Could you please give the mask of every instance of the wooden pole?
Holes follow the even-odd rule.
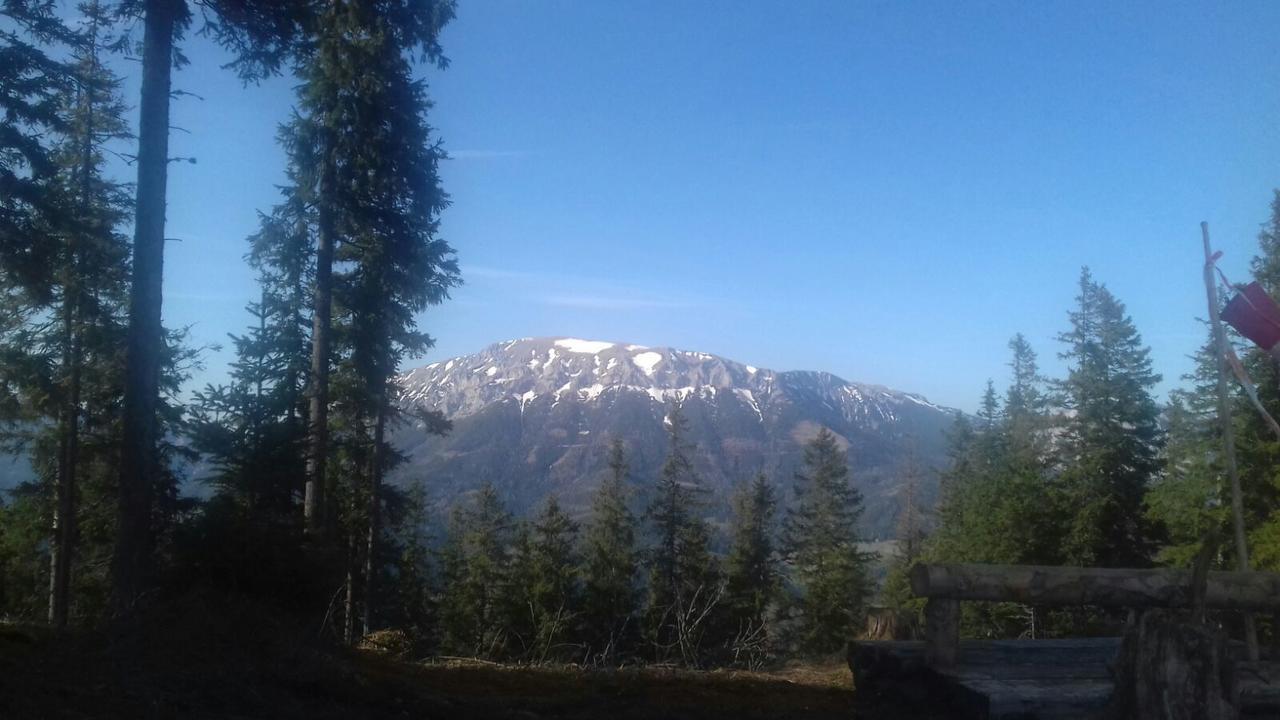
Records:
[[[1224,445],[1224,458],[1230,483],[1232,516],[1238,570],[1247,572],[1250,568],[1244,525],[1241,487],[1237,468],[1230,400],[1227,387],[1227,355],[1228,347],[1219,312],[1219,303],[1214,272],[1214,259],[1210,242],[1208,223],[1202,221],[1201,226],[1205,262],[1203,272],[1217,359],[1217,388],[1219,413]],[[1255,661],[1259,658],[1259,650],[1253,613],[1247,612],[1243,614],[1245,639],[1248,658]]]
[[[946,598],[930,598],[925,605],[926,639],[926,661],[929,666],[937,668],[951,668],[957,666],[959,659],[959,650],[960,600]]]

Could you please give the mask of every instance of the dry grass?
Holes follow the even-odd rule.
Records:
[[[716,671],[702,672],[657,667],[591,671],[576,667],[517,667],[465,661],[408,662],[376,649],[348,652],[321,651],[311,644],[265,639],[262,625],[239,631],[217,623],[207,630],[172,631],[167,641],[155,632],[144,633],[141,645],[95,634],[57,639],[38,629],[0,626],[0,718],[16,720],[194,718],[198,720],[325,720],[373,718],[598,719],[781,720],[786,718],[908,720],[894,710],[856,706],[849,670],[839,661],[794,665],[771,672]]]

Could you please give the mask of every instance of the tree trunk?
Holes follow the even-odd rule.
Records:
[[[346,644],[351,645],[354,641],[355,609],[355,566],[357,561],[354,529],[348,536],[347,567],[345,588],[344,611],[344,628],[343,639]]]
[[[138,149],[138,172],[123,407],[123,431],[120,462],[117,535],[112,561],[112,609],[117,615],[129,613],[146,580],[151,564],[151,498],[158,470],[156,447],[158,436],[157,412],[163,336],[161,317],[170,95],[176,0],[145,0],[145,11]]]
[[[75,504],[77,461],[79,440],[80,368],[77,327],[77,282],[65,282],[62,313],[64,347],[63,351],[64,393],[59,421],[59,452],[52,533],[50,579],[49,622],[57,630],[65,628],[68,619],[71,563],[75,532]],[[77,272],[74,262],[76,244],[73,240],[69,245],[71,266],[69,276]]]
[[[313,320],[309,409],[310,423],[304,504],[304,517],[308,532],[317,537],[322,536],[327,525],[325,513],[325,482],[328,439],[328,407],[329,363],[331,338],[332,270],[334,251],[334,224],[329,196],[332,192],[333,172],[330,148],[325,146],[322,150],[317,231],[316,268],[313,303]]]
[[[365,586],[362,623],[365,635],[371,631],[371,620],[375,578],[375,553],[379,522],[379,496],[383,467],[383,446],[386,412],[385,401],[380,398],[375,427],[374,444],[371,456],[368,509],[368,530],[364,566]]]

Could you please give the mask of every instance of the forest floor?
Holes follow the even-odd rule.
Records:
[[[586,670],[575,667],[519,667],[467,661],[408,662],[369,651],[335,652],[297,646],[282,654],[279,647],[245,647],[241,636],[233,652],[213,638],[192,645],[189,638],[174,638],[172,643],[146,639],[142,653],[136,643],[95,636],[53,637],[40,629],[0,625],[0,717],[9,720],[49,720],[96,718],[230,720],[324,720],[372,718],[589,719],[642,719],[754,720],[796,718],[890,720],[934,720],[942,716],[910,713],[857,700],[848,668],[841,661],[796,665],[766,672],[676,670],[669,668]]]

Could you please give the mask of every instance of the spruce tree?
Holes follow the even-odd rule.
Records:
[[[116,315],[122,305],[127,251],[118,230],[129,206],[124,187],[102,177],[106,144],[129,138],[119,79],[100,62],[103,28],[110,23],[106,12],[96,1],[79,5],[84,27],[78,35],[73,75],[77,90],[66,105],[67,138],[55,155],[62,180],[63,246],[59,264],[61,355],[58,422],[58,458],[51,554],[49,620],[56,628],[66,625],[69,609],[80,467],[86,361],[105,363],[98,371],[88,370],[91,381],[106,368],[115,368],[116,343],[121,339]]]
[[[58,191],[57,169],[52,141],[66,128],[65,99],[74,89],[72,65],[55,57],[74,43],[69,30],[58,15],[54,3],[41,0],[20,0],[0,5],[0,272],[6,294],[21,292],[40,302],[50,300],[57,249],[55,195]]]
[[[1037,356],[1031,345],[1020,332],[1009,341],[1011,382],[1006,394],[1004,409],[1007,460],[1016,472],[1042,473],[1046,468],[1047,458],[1046,437],[1049,423],[1048,412],[1048,399],[1037,363]]]
[[[961,416],[952,430],[951,467],[944,475],[936,532],[929,542],[930,556],[944,561],[1019,564],[1051,564],[1059,562],[1060,523],[1057,519],[1056,497],[1049,476],[1050,453],[1046,444],[1050,429],[1047,402],[1033,349],[1020,333],[1009,341],[1011,381],[1002,407],[992,381],[988,381],[981,402],[976,427]]]
[[[1166,409],[1167,441],[1163,450],[1163,471],[1153,483],[1146,497],[1147,514],[1166,542],[1157,555],[1159,562],[1177,567],[1190,567],[1210,530],[1216,528],[1226,531],[1230,522],[1229,501],[1224,495],[1225,476],[1218,460],[1221,440],[1217,398],[1217,365],[1214,339],[1210,337],[1194,356],[1195,369],[1182,377],[1187,386],[1171,391]]]
[[[623,442],[615,437],[610,444],[608,464],[609,472],[594,495],[591,515],[585,534],[583,581],[583,629],[593,659],[605,664],[613,664],[621,654],[630,650],[630,641],[635,632],[636,613],[638,608],[637,581],[639,558],[636,546],[636,520],[629,508],[630,495],[628,488],[629,467]]]
[[[770,620],[776,606],[782,583],[781,563],[775,544],[777,505],[776,492],[762,471],[754,479],[751,484],[739,490],[733,501],[734,510],[730,532],[730,547],[726,565],[726,598],[732,630],[735,634],[734,653],[751,666],[756,666],[770,653],[775,638],[771,637]]]
[[[1268,425],[1242,393],[1236,392],[1236,445],[1246,527],[1250,532],[1251,560],[1259,569],[1280,570],[1280,442]],[[1274,190],[1270,207],[1270,213],[1258,236],[1258,251],[1252,261],[1253,276],[1272,297],[1280,297],[1280,190]],[[1273,417],[1280,417],[1280,364],[1266,352],[1249,343],[1241,353],[1246,370],[1256,385],[1260,402]]]
[[[29,246],[20,258],[0,250],[0,274],[5,284],[3,325],[0,329],[0,381],[6,401],[1,412],[17,423],[6,435],[13,450],[28,453],[42,480],[37,497],[48,498],[52,527],[48,537],[47,618],[56,628],[66,626],[73,601],[72,584],[78,537],[98,538],[97,518],[90,518],[86,533],[79,532],[80,499],[96,510],[102,503],[101,456],[118,439],[111,430],[111,416],[117,411],[115,389],[119,384],[117,348],[121,339],[118,320],[127,269],[127,248],[118,231],[129,205],[122,186],[103,177],[104,146],[128,137],[117,80],[99,61],[106,15],[95,2],[79,6],[81,28],[74,33],[34,4],[25,6],[47,29],[39,35],[45,42],[60,41],[70,44],[71,59],[40,70],[52,74],[43,90],[33,78],[8,89],[0,103],[8,107],[5,142],[14,142],[37,121],[32,107],[21,108],[24,93],[50,91],[56,123],[46,129],[55,143],[27,145],[26,170],[8,186],[18,204],[9,207],[8,221],[26,224],[33,234],[21,240]],[[38,278],[26,266],[37,254],[44,263]],[[24,203],[35,213],[22,218],[11,213]],[[13,157],[0,150],[0,163],[14,171]],[[22,13],[24,5],[5,6]],[[31,68],[14,67],[19,76]],[[92,580],[81,577],[82,590]],[[17,36],[0,32],[8,42]],[[42,547],[30,550],[44,556]]]
[[[858,523],[863,509],[861,493],[851,484],[846,454],[831,431],[824,428],[805,447],[803,468],[795,477],[795,503],[788,511],[785,522],[785,547],[794,580],[800,590],[799,607],[798,647],[805,653],[822,654],[837,651],[859,631],[870,589],[868,566],[871,557],[859,549]]]
[[[1158,470],[1162,432],[1158,424],[1159,410],[1150,392],[1161,377],[1153,371],[1149,354],[1122,303],[1085,268],[1081,274],[1076,309],[1070,313],[1071,329],[1058,337],[1066,347],[1059,355],[1069,364],[1068,374],[1059,387],[1063,405],[1069,412],[1062,439],[1064,507],[1071,509],[1064,540],[1065,560],[1074,564],[1109,567],[1137,567],[1149,563],[1154,549],[1142,501]]]
[[[399,624],[417,645],[425,645],[435,632],[437,619],[435,604],[432,595],[430,549],[428,526],[429,520],[428,501],[425,483],[417,478],[410,486],[405,499],[405,512],[400,527],[400,551],[396,568]]]
[[[563,511],[554,495],[548,498],[540,512],[517,541],[515,580],[512,584],[511,596],[518,601],[513,626],[524,631],[518,633],[524,659],[542,663],[552,658],[567,659],[567,641],[572,639],[580,606],[579,571],[577,550],[578,525]]]
[[[443,643],[450,651],[475,657],[493,657],[501,653],[507,641],[504,624],[507,619],[504,610],[509,604],[504,594],[508,569],[507,553],[515,526],[511,515],[503,506],[493,486],[486,483],[477,493],[470,507],[455,506],[451,515],[447,539],[440,558],[443,586],[440,602],[440,618]]]
[[[162,499],[162,377],[166,337],[161,321],[166,198],[168,176],[171,85],[172,69],[181,56],[176,45],[193,17],[187,0],[132,0],[121,5],[122,12],[141,22],[143,28],[139,111],[136,194],[122,416],[123,432],[119,465],[118,527],[112,565],[112,603],[117,614],[129,613],[151,572],[155,530],[151,523],[153,509]],[[203,30],[234,54],[233,64],[247,81],[276,71],[294,50],[309,19],[312,2],[281,3],[268,0],[215,0],[201,3]]]
[[[655,543],[649,554],[648,569],[647,632],[658,659],[665,659],[674,655],[687,664],[696,665],[701,662],[702,642],[712,623],[711,615],[719,605],[721,592],[718,567],[710,551],[710,532],[706,521],[699,514],[704,504],[704,492],[693,466],[691,455],[694,450],[687,442],[688,426],[679,402],[672,404],[666,419],[669,436],[669,452],[658,479],[655,493],[647,512]]]
[[[443,152],[431,138],[424,114],[430,105],[423,82],[412,79],[412,60],[421,59],[443,68],[447,63],[438,42],[439,31],[454,15],[452,0],[330,0],[321,13],[302,75],[298,114],[285,132],[299,196],[315,210],[315,274],[312,315],[308,462],[304,512],[312,532],[320,532],[333,513],[326,510],[330,369],[334,362],[334,302],[359,318],[349,326],[367,399],[365,409],[374,436],[385,425],[392,407],[385,383],[401,354],[418,354],[430,346],[430,337],[415,330],[413,315],[443,300],[458,277],[449,246],[436,236],[439,213],[448,202],[438,183],[437,166]],[[333,265],[351,262],[359,266],[345,277],[333,277]],[[383,469],[380,463],[369,470],[369,483],[377,484]],[[369,538],[377,538],[375,509],[371,507]]]
[[[927,537],[924,522],[924,513],[920,506],[919,494],[922,473],[913,442],[902,467],[900,478],[903,496],[902,504],[895,527],[895,546],[881,591],[882,600],[886,606],[898,612],[899,621],[906,620],[913,614],[918,616],[923,609],[923,603],[912,597],[909,584],[910,569],[924,556]]]

